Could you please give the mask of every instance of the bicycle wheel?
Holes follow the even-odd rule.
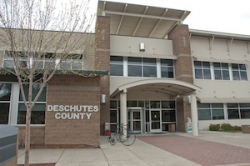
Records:
[[[107,138],[107,139],[109,143],[112,139],[111,133]]]
[[[134,132],[132,131],[128,131],[127,135],[125,139],[122,143],[126,146],[130,146],[131,145],[135,142],[136,138],[136,136]]]
[[[110,143],[112,146],[116,144],[116,142],[114,138],[110,140]]]

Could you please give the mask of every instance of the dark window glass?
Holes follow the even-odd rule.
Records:
[[[110,110],[110,123],[117,123],[117,110]]]
[[[213,117],[212,118],[213,120],[224,119],[224,113],[223,109],[212,109],[212,115]]]
[[[198,109],[198,119],[201,120],[211,120],[211,114],[210,109]]]
[[[110,103],[110,108],[117,108],[117,101],[113,100],[111,100]]]
[[[240,110],[241,112],[241,119],[250,119],[250,109],[242,109]]]
[[[150,101],[150,104],[151,108],[160,108],[160,101]]]
[[[173,67],[161,67],[161,77],[164,78],[174,78],[174,76]]]
[[[175,102],[173,101],[164,101],[160,102],[162,103],[162,108],[175,108]]]
[[[244,64],[232,64],[233,80],[247,80],[247,78],[246,65]]]
[[[162,110],[162,122],[175,122],[176,120],[175,114],[175,110]]]
[[[204,75],[204,79],[211,79],[211,73],[210,69],[205,69],[203,70],[204,74],[203,72]]]
[[[0,124],[8,124],[9,114],[9,108],[10,104],[8,103],[0,103]]]
[[[167,59],[161,59],[161,66],[173,66],[173,60]]]
[[[233,80],[240,80],[239,72],[237,71],[233,71]]]
[[[154,58],[143,58],[143,65],[151,65],[156,66],[156,59]]]
[[[142,65],[142,58],[128,57],[128,64],[131,65],[129,64],[134,65]]]
[[[137,107],[137,101],[127,101],[127,107]]]
[[[221,80],[222,78],[221,70],[214,70],[215,79],[217,80]]]
[[[44,103],[36,103],[32,109],[31,114],[31,124],[45,124],[45,110],[46,104]],[[25,105],[23,103],[19,103],[18,110],[18,115],[17,124],[25,124],[26,122],[26,110],[27,110]]]
[[[239,119],[239,110],[237,109],[228,109],[228,119]]]
[[[123,57],[115,56],[111,56],[110,59],[110,75],[113,76],[123,76]]]
[[[113,76],[123,76],[123,65],[119,64],[110,64],[110,75]]]
[[[11,91],[11,84],[4,83],[0,83],[0,101],[10,101]]]
[[[32,100],[35,98],[41,87],[41,84],[33,84],[32,97],[33,99]],[[43,89],[43,90],[37,101],[46,102],[46,85]],[[23,85],[24,93],[27,101],[28,97],[28,91],[29,85],[27,84],[25,85]],[[22,96],[20,91],[19,101],[23,101]]]
[[[143,66],[143,77],[157,77],[156,66]]]
[[[195,78],[198,79],[211,79],[210,63],[208,62],[202,62],[194,61],[195,73]]]
[[[142,77],[142,66],[138,66],[128,65],[128,76]]]
[[[203,78],[202,69],[195,69],[195,78],[198,79],[202,79]]]

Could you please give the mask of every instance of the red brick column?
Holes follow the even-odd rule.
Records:
[[[96,51],[96,57],[95,66],[96,70],[110,70],[110,18],[105,16],[99,16],[97,17],[96,36],[96,46],[97,44]],[[110,76],[108,75],[106,76],[102,76],[100,80],[100,85],[101,89],[100,93],[106,95],[106,103],[101,103],[100,122],[100,134],[103,135],[104,133],[104,123],[106,122],[110,122]]]
[[[172,40],[173,46],[173,51],[175,56],[177,56],[177,60],[175,62],[175,76],[176,80],[184,81],[193,84],[193,65],[192,61],[190,44],[189,33],[189,29],[187,25],[179,24],[181,25],[178,25],[169,33],[168,38]],[[178,121],[177,127],[177,131],[185,132],[185,124],[187,121],[187,117],[191,117],[191,106],[187,101],[187,97],[180,97],[182,98],[177,98],[176,102],[177,104],[177,123]]]

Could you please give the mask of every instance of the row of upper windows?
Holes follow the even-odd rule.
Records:
[[[149,58],[133,57],[129,57],[111,56],[110,59],[110,75],[113,76],[122,76],[143,77],[148,77],[169,78],[174,78],[174,69],[173,60],[169,59],[163,59]]]
[[[221,103],[199,103],[199,101],[197,105],[198,109],[198,119],[201,120],[211,120],[230,119],[250,119],[250,103],[229,103],[225,104]]]
[[[174,78],[174,67],[173,60],[169,59],[144,58],[140,57],[129,57],[111,56],[110,61],[110,76],[122,76],[143,77],[147,77],[168,78]],[[224,80],[247,80],[247,73],[245,64],[233,64],[214,62],[210,62],[194,61],[194,70],[195,78],[198,79]]]
[[[198,79],[203,79],[222,80],[247,80],[247,76],[246,65],[244,64],[233,64],[214,62],[210,62],[194,61],[195,78]]]

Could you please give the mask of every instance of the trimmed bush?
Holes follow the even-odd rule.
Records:
[[[225,123],[221,124],[221,130],[224,131],[234,131],[234,126],[233,126],[228,123]]]
[[[220,124],[210,124],[209,129],[211,131],[219,131],[220,129]]]
[[[234,126],[234,130],[237,131],[242,131],[242,130],[241,126]]]

